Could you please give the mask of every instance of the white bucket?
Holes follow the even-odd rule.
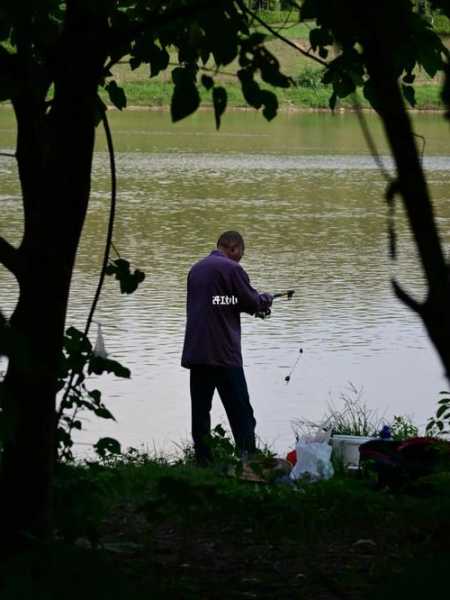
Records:
[[[355,466],[359,466],[359,448],[361,444],[377,438],[366,436],[344,435],[333,435],[331,438],[331,444],[333,448],[333,451],[338,458],[342,460],[344,467],[352,465]]]

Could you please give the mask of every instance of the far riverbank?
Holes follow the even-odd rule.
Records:
[[[156,80],[144,80],[142,81],[126,82],[122,83],[127,99],[127,106],[134,109],[169,109],[174,85],[168,82],[163,82]],[[278,99],[280,111],[304,111],[329,110],[329,99],[331,95],[331,87],[319,84],[311,87],[298,86],[287,89],[274,89]],[[440,86],[435,84],[416,85],[416,96],[417,104],[414,110],[427,111],[443,111],[444,107],[440,95]],[[245,102],[238,84],[233,82],[227,82],[225,85],[228,99],[227,108],[240,110],[247,109],[254,110]],[[200,90],[201,98],[201,108],[213,108],[210,91]],[[354,100],[350,97],[338,102],[337,110],[355,110]],[[360,96],[358,101],[361,108],[367,109],[371,108],[366,99]],[[107,94],[102,93],[103,100],[109,105]]]
[[[173,89],[172,84],[149,80],[122,84],[127,100],[127,110],[170,110],[170,106]],[[290,112],[330,112],[329,101],[331,90],[328,86],[320,86],[316,88],[300,87],[285,89],[275,89],[279,104],[278,111],[283,113]],[[441,99],[441,86],[433,84],[416,85],[416,97],[417,103],[414,109],[408,107],[411,112],[445,112],[445,107]],[[228,101],[226,110],[254,112],[255,109],[247,104],[238,85],[228,82],[226,86]],[[335,109],[339,112],[351,112],[357,109],[354,99],[350,97],[339,101]],[[199,110],[213,110],[213,106],[209,92],[200,90],[201,100]],[[366,99],[359,95],[358,100],[359,107],[366,111],[373,111]],[[102,90],[100,94],[108,108],[114,109],[106,92]],[[0,102],[0,109],[12,109],[10,102]]]

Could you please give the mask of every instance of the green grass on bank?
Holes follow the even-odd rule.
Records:
[[[300,85],[287,89],[275,89],[281,110],[322,109],[328,109],[331,91],[330,86],[318,85],[313,82],[306,85]],[[172,83],[150,79],[143,81],[130,81],[123,84],[127,97],[128,106],[159,108],[164,107],[169,107],[173,88]],[[440,86],[435,84],[416,85],[417,109],[425,110],[429,109],[442,110],[444,107],[440,98]],[[242,95],[239,85],[231,80],[225,83],[228,96],[228,108],[249,108]],[[212,107],[211,93],[201,89],[202,106]],[[338,107],[348,109],[353,107],[353,100],[349,98],[339,102]],[[368,108],[369,104],[360,95],[362,107]],[[106,94],[102,98],[108,103]]]
[[[59,469],[56,492],[58,544],[34,549],[0,565],[0,595],[2,600],[64,598],[124,600],[130,598],[218,599],[249,598],[277,599],[300,598],[307,600],[345,598],[370,600],[376,598],[413,600],[447,592],[447,573],[450,554],[450,473],[443,473],[423,478],[394,493],[388,490],[374,490],[371,477],[352,478],[341,475],[328,481],[291,487],[283,485],[250,483],[226,475],[219,467],[198,469],[185,462],[173,465],[143,457],[110,465],[63,466]]]

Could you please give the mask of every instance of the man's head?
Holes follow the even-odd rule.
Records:
[[[244,241],[240,233],[236,231],[227,231],[222,233],[217,242],[217,248],[224,253],[227,257],[236,262],[239,262],[244,254],[245,246]]]

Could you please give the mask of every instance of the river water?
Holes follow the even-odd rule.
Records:
[[[382,197],[386,182],[366,146],[354,114],[282,114],[269,124],[259,115],[248,111],[227,114],[220,132],[215,132],[212,114],[204,111],[174,126],[167,112],[110,113],[115,143],[118,174],[118,210],[114,240],[120,254],[148,275],[135,295],[121,296],[116,282],[108,278],[97,311],[110,357],[121,361],[132,370],[132,380],[116,380],[111,376],[93,379],[92,385],[102,390],[105,400],[118,422],[102,422],[86,415],[79,450],[102,434],[115,436],[126,445],[171,453],[189,437],[190,412],[187,371],[180,367],[185,315],[185,279],[191,264],[212,250],[219,234],[228,228],[241,231],[247,243],[243,265],[256,289],[273,292],[293,288],[297,291],[292,301],[277,300],[271,319],[263,321],[243,315],[243,354],[248,383],[261,439],[281,453],[293,445],[292,420],[300,419],[321,420],[330,402],[342,407],[342,396],[355,397],[350,385],[359,390],[363,402],[380,416],[409,415],[421,426],[434,411],[439,391],[447,387],[440,364],[418,319],[393,297],[389,281],[393,276],[416,297],[423,298],[425,288],[417,254],[400,205],[397,210],[398,258],[395,264],[388,257],[387,210]],[[104,137],[99,133],[95,154],[92,197],[73,281],[68,324],[83,328],[98,279],[104,245],[109,207],[110,175]],[[415,130],[426,139],[423,159],[444,244],[448,248],[450,215],[448,128],[439,115],[414,115]],[[22,213],[15,161],[0,156],[0,234],[18,245],[22,234]],[[0,151],[13,150],[15,130],[12,112],[3,109],[0,113]],[[0,269],[0,306],[8,315],[18,294],[13,278]],[[376,116],[366,116],[386,169],[393,170]],[[219,400],[214,401],[213,422],[227,422]],[[299,356],[298,364],[288,384],[284,380]]]

